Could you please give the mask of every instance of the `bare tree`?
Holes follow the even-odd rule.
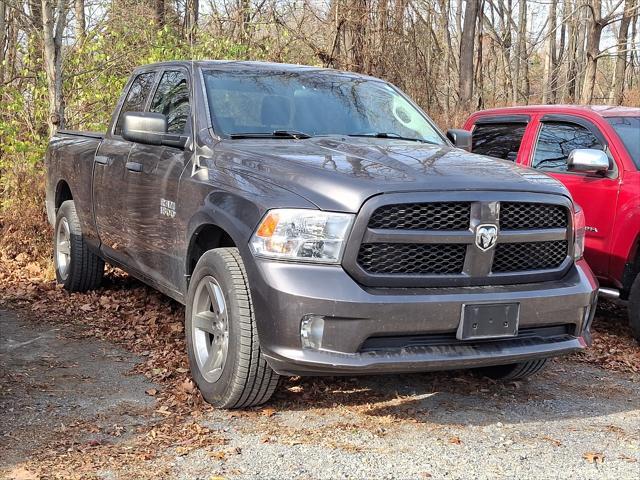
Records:
[[[49,98],[49,125],[50,133],[54,133],[56,129],[64,127],[64,109],[62,67],[62,45],[67,13],[65,0],[57,0],[56,4],[51,0],[42,0],[41,6],[42,22],[42,31],[44,54],[44,62],[47,78]]]
[[[610,99],[610,103],[616,105],[621,104],[624,98],[625,77],[628,61],[629,54],[628,47],[628,37],[629,27],[634,14],[635,4],[634,0],[626,0],[624,11],[621,21],[618,34],[617,53],[614,74],[612,81],[612,89]]]
[[[7,29],[7,6],[4,1],[0,0],[0,84],[2,84],[4,79],[4,70],[5,50],[7,34],[6,35]]]
[[[75,20],[75,31],[76,41],[80,42],[84,41],[86,30],[85,8],[85,4],[84,0],[74,0]]]
[[[557,66],[556,37],[557,0],[551,0],[548,16],[548,25],[549,31],[547,41],[547,45],[545,53],[545,78],[542,101],[544,103],[555,103],[557,83]]]
[[[186,0],[184,22],[187,38],[192,45],[196,39],[196,34],[199,17],[199,0]]]
[[[461,109],[468,111],[473,94],[473,86],[474,70],[473,65],[476,23],[479,7],[479,0],[466,0],[466,4],[463,27],[460,44],[459,71],[459,104]]]

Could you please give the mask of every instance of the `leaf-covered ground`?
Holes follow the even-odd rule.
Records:
[[[369,436],[379,449],[387,435],[396,439],[402,430],[418,424],[449,449],[454,446],[462,448],[474,441],[462,427],[452,427],[453,417],[462,426],[470,419],[479,424],[496,425],[495,416],[479,422],[477,414],[455,417],[456,402],[466,395],[500,403],[536,399],[535,389],[525,382],[506,384],[477,379],[460,372],[402,379],[286,378],[269,406],[244,412],[217,412],[204,403],[189,375],[184,343],[183,307],[115,269],[109,269],[103,288],[87,294],[69,294],[54,283],[48,261],[32,259],[27,253],[0,252],[0,308],[9,309],[33,321],[72,332],[74,338],[105,341],[136,355],[140,360],[131,373],[144,375],[151,386],[142,395],[153,398],[153,406],[138,413],[146,420],[134,429],[116,425],[107,430],[106,441],[91,439],[96,428],[103,434],[105,427],[96,427],[95,419],[77,422],[58,431],[46,448],[34,451],[29,460],[4,472],[17,478],[91,478],[105,472],[138,478],[158,478],[176,475],[176,464],[191,459],[196,463],[183,466],[193,470],[193,478],[210,471],[225,476],[251,476],[251,469],[243,464],[243,448],[257,448],[260,455],[286,447],[311,446],[357,456],[371,450],[361,436]],[[585,353],[554,362],[552,370],[542,381],[552,380],[550,389],[559,387],[553,382],[563,370],[575,372],[584,364],[593,377],[599,369],[637,381],[640,368],[640,349],[626,326],[626,309],[618,305],[602,303],[594,325],[594,346]],[[449,417],[445,425],[433,421],[429,397],[441,391],[450,404],[436,407]],[[578,454],[578,462],[600,466],[606,449],[595,446]],[[614,425],[608,434],[638,442],[627,426]],[[589,396],[601,396],[605,403],[613,384],[592,385]],[[543,444],[562,450],[571,441],[550,436]],[[619,452],[616,462],[622,465],[638,461],[637,456]],[[568,395],[579,395],[584,387],[579,383],[567,383]],[[405,385],[415,380],[430,394],[417,393]],[[270,462],[256,468],[269,471]],[[216,465],[208,470],[197,462]],[[322,475],[307,472],[304,476],[314,478]],[[473,413],[479,407],[466,405]],[[628,405],[632,412],[638,405]],[[545,421],[535,414],[535,421]]]

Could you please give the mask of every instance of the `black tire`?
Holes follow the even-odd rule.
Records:
[[[633,337],[640,343],[640,274],[638,274],[632,284],[630,291],[628,302],[628,308],[629,322],[632,332]]]
[[[267,402],[277,387],[279,377],[270,367],[261,352],[247,277],[243,262],[237,248],[218,248],[207,252],[199,259],[190,281],[187,297],[185,316],[186,341],[191,373],[205,400],[216,407],[229,409],[251,407]],[[197,335],[207,334],[194,325],[198,303],[203,282],[207,284],[212,277],[224,296],[227,329],[226,356],[221,366],[216,370],[219,378],[205,378],[209,373],[202,369],[197,360],[203,363],[201,349],[196,352]],[[214,333],[206,341],[213,341]],[[211,311],[214,316],[216,311],[212,305]]]
[[[54,263],[57,281],[69,292],[83,292],[99,288],[102,282],[104,271],[104,260],[89,250],[84,239],[74,203],[71,199],[62,203],[57,212],[54,233]],[[64,266],[60,260],[61,256],[59,251],[62,247],[59,242],[59,229],[64,221],[68,227],[68,240],[65,251],[66,262]]]
[[[476,370],[480,375],[495,379],[510,380],[518,380],[526,378],[539,372],[546,365],[547,359],[541,359],[513,364],[501,365],[480,368]]]

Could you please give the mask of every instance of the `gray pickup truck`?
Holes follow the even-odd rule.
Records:
[[[99,288],[106,260],[186,305],[185,331],[192,375],[207,402],[226,408],[249,407],[269,400],[281,375],[341,375],[475,368],[492,377],[521,378],[540,370],[548,357],[584,349],[590,342],[589,326],[595,310],[597,283],[582,257],[585,221],[564,187],[547,175],[500,160],[468,153],[469,133],[453,130],[444,135],[409,98],[387,82],[366,76],[312,67],[250,62],[188,61],[150,65],[136,69],[125,88],[106,134],[60,131],[52,138],[46,155],[48,216],[54,227],[54,257],[57,279],[70,292]]]

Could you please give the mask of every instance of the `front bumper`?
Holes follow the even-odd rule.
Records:
[[[247,265],[262,352],[274,370],[283,375],[327,375],[422,371],[464,368],[511,363],[564,354],[583,349],[591,342],[589,328],[596,306],[598,285],[586,262],[578,261],[562,279],[541,283],[495,286],[397,289],[364,288],[355,282],[341,267],[290,263],[251,258]],[[548,327],[562,325],[567,328],[563,333],[551,336],[535,335],[483,342],[463,342],[455,339],[463,303],[520,303],[519,328],[523,331],[554,331]],[[319,315],[325,318],[321,350],[302,348],[300,332],[302,318],[309,314]],[[384,344],[386,339],[415,339],[411,344],[395,347],[391,341],[379,348],[370,346]]]

